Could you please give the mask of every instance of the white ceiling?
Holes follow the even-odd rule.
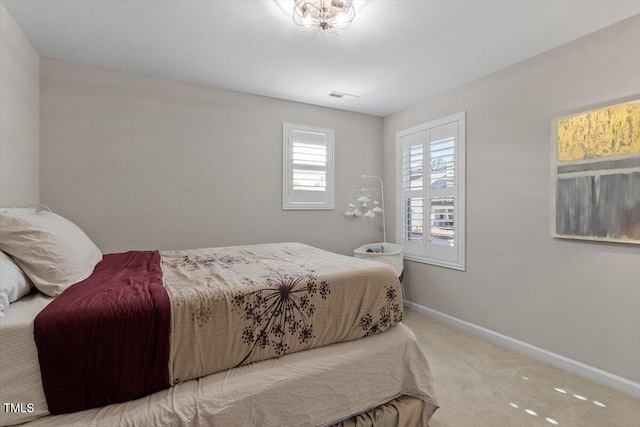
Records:
[[[356,17],[350,29],[337,36],[312,36],[298,30],[291,20],[292,1],[270,0],[255,1],[121,0],[4,0],[3,4],[41,55],[105,67],[158,76],[261,95],[382,116],[398,111],[425,99],[575,39],[640,12],[640,0],[624,1],[574,0],[428,1],[374,0],[356,1]],[[356,100],[340,100],[327,96],[333,90],[361,96]]]

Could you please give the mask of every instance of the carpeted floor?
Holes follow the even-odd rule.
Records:
[[[428,360],[434,377],[437,396],[441,405],[430,422],[429,427],[479,427],[483,426],[500,427],[549,426],[553,425],[583,427],[640,427],[640,400],[620,392],[485,340],[467,332],[436,320],[421,313],[405,308],[404,322],[413,330]]]

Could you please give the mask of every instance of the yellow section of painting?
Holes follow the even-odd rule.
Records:
[[[627,154],[640,153],[640,100],[629,102],[578,114],[558,119],[557,123],[558,161],[571,161]]]

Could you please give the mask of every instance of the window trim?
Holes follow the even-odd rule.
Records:
[[[283,177],[282,210],[335,210],[335,130],[333,129],[283,122]],[[327,156],[326,179],[326,199],[320,202],[300,201],[292,200],[291,196],[293,173],[293,162],[291,156],[292,152],[289,147],[292,143],[291,136],[294,131],[298,131],[318,133],[324,134],[326,138]]]
[[[410,128],[396,132],[396,205],[395,209],[396,219],[396,242],[402,246],[404,242],[403,235],[403,218],[402,209],[403,205],[402,168],[402,138],[409,135],[425,131],[454,122],[458,121],[458,139],[455,143],[455,156],[457,200],[458,217],[456,235],[458,239],[458,251],[457,260],[451,261],[440,259],[426,255],[427,251],[428,239],[423,242],[425,249],[425,256],[404,253],[404,259],[437,266],[466,271],[466,212],[465,163],[466,141],[466,110],[458,113]],[[429,186],[425,182],[423,197],[425,207],[430,196]],[[425,165],[423,174],[427,170]],[[427,212],[424,207],[422,212]]]

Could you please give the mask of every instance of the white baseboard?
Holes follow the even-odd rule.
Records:
[[[493,342],[576,374],[606,386],[619,390],[636,398],[640,398],[640,384],[608,372],[537,347],[510,337],[462,320],[415,303],[404,300],[404,306],[427,315],[436,319],[472,333]]]

